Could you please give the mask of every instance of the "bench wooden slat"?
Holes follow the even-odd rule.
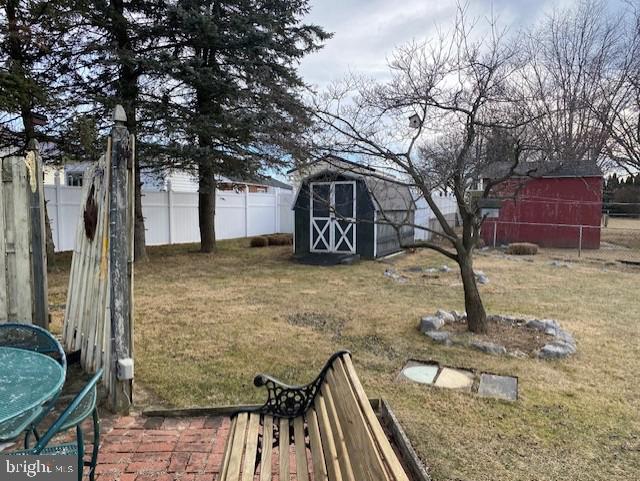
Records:
[[[249,417],[246,439],[246,447],[242,472],[242,481],[253,481],[255,469],[255,463],[257,450],[260,422],[260,415],[256,413],[251,413]]]
[[[280,430],[279,433],[279,480],[290,480],[289,458],[290,454],[289,445],[289,420],[285,418],[280,418],[279,423]]]
[[[306,419],[308,428],[312,461],[312,465],[314,476],[314,481],[328,481],[328,477],[327,468],[325,464],[325,459],[318,422],[317,416],[315,408],[311,408],[306,415]]]
[[[226,479],[226,474],[228,470],[229,463],[229,459],[231,454],[231,449],[237,423],[238,418],[237,416],[232,419],[230,428],[228,436],[226,441],[222,467],[220,478],[223,481]]]
[[[345,439],[341,424],[334,403],[332,390],[328,383],[322,383],[321,391],[326,403],[327,413],[340,462],[339,463],[343,478],[348,481],[355,481],[350,456],[347,448]]]
[[[322,443],[329,480],[330,481],[342,481],[342,476],[339,464],[337,450],[332,432],[324,399],[322,395],[318,395],[315,400],[315,410],[318,416],[318,423],[321,435]]]
[[[356,373],[350,356],[344,356],[340,362],[342,362],[359,403],[360,408],[364,414],[371,429],[376,442],[385,461],[396,481],[410,481],[385,434],[374,412]]]
[[[249,413],[240,413],[237,417],[237,421],[234,432],[233,440],[231,444],[231,453],[228,462],[228,467],[224,481],[238,481],[240,477],[240,473],[242,457],[244,451],[244,447],[246,443],[246,435]]]
[[[348,451],[353,454],[351,458],[353,471],[356,478],[363,481],[381,481],[390,479],[381,459],[366,420],[359,406],[344,369],[339,359],[334,365],[333,369],[329,371],[327,378],[335,394],[334,402],[338,416],[342,425]]]
[[[304,419],[301,417],[297,417],[293,419],[294,431],[295,456],[296,462],[296,473],[297,481],[309,481],[307,461],[304,424]]]
[[[272,477],[272,456],[273,434],[273,416],[265,416],[263,422],[263,429],[262,446],[260,470],[260,481],[271,481]]]

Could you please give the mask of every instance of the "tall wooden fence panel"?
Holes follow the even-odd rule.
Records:
[[[133,139],[122,124],[117,122],[109,138],[106,153],[95,165],[85,173],[80,216],[76,232],[75,248],[73,254],[64,322],[63,337],[65,349],[70,352],[81,351],[81,364],[84,370],[91,373],[100,368],[104,369],[103,382],[107,388],[110,407],[116,411],[128,411],[132,401],[133,361],[133,273],[132,269],[133,241]]]
[[[42,177],[42,163],[38,151],[37,143],[32,143],[25,156],[17,155],[0,157],[0,236],[0,316],[0,322],[8,322],[33,323],[48,328],[47,283],[44,212],[44,201]]]

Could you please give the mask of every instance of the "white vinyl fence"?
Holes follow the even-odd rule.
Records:
[[[416,203],[415,224],[419,226],[423,226],[436,231],[442,232],[440,225],[432,210],[428,205],[424,198],[420,198]],[[437,193],[432,195],[432,198],[450,225],[455,226],[458,209],[457,203],[454,195],[450,194],[445,194],[441,195]],[[429,240],[434,236],[432,232],[422,229],[415,228],[415,240]]]
[[[275,188],[271,192],[261,193],[217,191],[216,210],[215,223],[217,239],[227,239],[275,233],[293,233],[292,191]],[[158,245],[200,242],[198,219],[198,194],[189,192],[174,192],[170,190],[163,192],[143,192],[142,204],[145,221],[147,245]],[[56,252],[74,250],[76,228],[80,212],[82,188],[58,185],[45,185],[45,196]]]

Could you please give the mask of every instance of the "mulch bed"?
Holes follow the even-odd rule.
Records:
[[[543,332],[520,325],[488,320],[488,334],[470,334],[466,322],[447,323],[441,330],[446,331],[457,337],[458,336],[467,334],[474,339],[490,342],[502,345],[509,351],[513,351],[517,350],[529,354],[533,354],[549,342],[553,340],[553,336],[548,335]]]

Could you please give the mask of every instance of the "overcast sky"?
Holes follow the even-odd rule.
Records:
[[[321,51],[310,55],[303,60],[301,67],[302,74],[307,83],[322,88],[330,81],[340,79],[350,72],[382,78],[386,72],[386,59],[393,51],[394,47],[415,40],[423,40],[432,36],[438,24],[448,30],[455,16],[456,0],[312,0],[312,11],[304,21],[322,26],[335,34]],[[470,16],[481,19],[490,16],[492,8],[500,24],[516,31],[539,18],[556,6],[567,6],[572,0],[469,0]]]

